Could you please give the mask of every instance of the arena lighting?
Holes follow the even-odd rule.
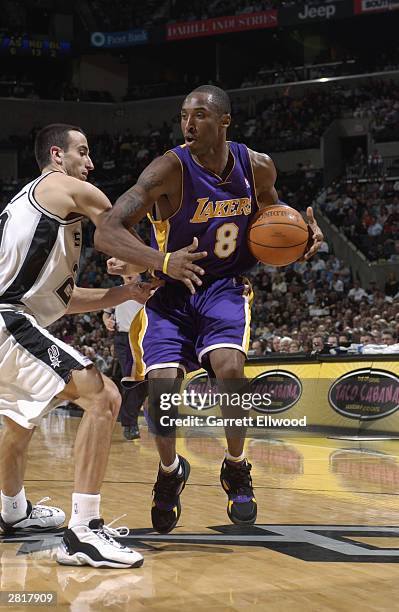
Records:
[[[320,82],[327,82],[332,79],[325,77],[323,77],[319,79],[316,79]]]

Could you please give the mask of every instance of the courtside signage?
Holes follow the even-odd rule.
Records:
[[[216,35],[226,33],[257,29],[272,28],[278,26],[278,14],[276,10],[268,10],[259,12],[244,14],[221,17],[204,20],[185,22],[179,22],[167,25],[166,34],[166,40],[170,41],[188,39],[199,37]]]
[[[195,410],[208,410],[218,405],[218,402],[214,399],[213,395],[218,391],[217,386],[213,385],[210,379],[206,373],[200,373],[189,380],[185,388],[187,401],[186,401],[187,405]],[[199,401],[201,397],[204,401]]]
[[[370,421],[383,418],[397,411],[399,407],[399,377],[388,371],[367,368],[353,371],[346,374],[335,381],[329,389],[328,400],[333,409],[340,414],[351,419],[364,420]]]
[[[262,395],[267,395],[271,401],[263,405],[253,406],[253,409],[257,412],[271,414],[281,413],[293,407],[299,400],[302,394],[302,383],[296,375],[290,372],[282,370],[272,370],[261,374],[252,380],[250,384],[250,392]]]

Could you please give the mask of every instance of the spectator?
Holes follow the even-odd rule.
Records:
[[[264,341],[261,339],[255,339],[252,343],[252,356],[259,357],[265,354],[265,349],[266,347]]]
[[[275,335],[272,339],[272,352],[280,352],[280,344],[281,340],[280,336]]]
[[[370,333],[364,333],[364,332],[360,335],[359,342],[361,344],[366,345],[374,343],[373,339]]]
[[[390,297],[394,297],[399,291],[399,283],[394,272],[390,272],[388,275],[385,285],[385,289],[384,290],[386,295]]]
[[[361,289],[360,283],[357,279],[356,281],[355,279],[353,288],[349,290],[348,297],[356,302],[360,302],[363,298],[367,298],[368,296],[366,292],[362,287]]]
[[[295,353],[300,352],[300,346],[298,341],[293,339],[290,344],[289,347],[289,353]]]
[[[384,331],[383,329],[381,336],[381,340],[382,344],[387,345],[392,345],[396,343],[395,336],[392,330],[386,329]]]
[[[347,347],[350,345],[351,341],[350,337],[348,333],[341,333],[338,338],[338,346],[342,346]]]
[[[337,347],[338,345],[338,336],[334,335],[329,335],[327,340],[327,344],[331,347]]]
[[[280,339],[280,352],[283,353],[289,353],[290,351],[290,346],[292,342],[292,338],[286,336]]]
[[[314,353],[318,353],[323,352],[324,348],[324,337],[320,335],[314,335],[312,338],[312,352]]]

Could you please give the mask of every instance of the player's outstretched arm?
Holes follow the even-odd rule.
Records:
[[[66,314],[75,314],[95,311],[116,306],[128,300],[133,300],[138,302],[144,304],[156,287],[160,285],[162,281],[155,279],[150,282],[138,282],[110,288],[89,288],[75,287],[67,309]]]
[[[132,264],[144,270],[151,268],[157,270],[162,270],[164,255],[143,243],[131,230],[152,208],[154,203],[167,190],[168,173],[173,172],[173,167],[170,158],[164,157],[155,159],[143,172],[134,186],[127,191],[118,199],[113,207],[107,210],[97,219],[94,243],[97,249],[127,263]]]
[[[199,243],[194,241],[191,245],[170,254],[162,253],[145,245],[137,238],[129,233],[129,229],[139,222],[147,213],[151,211],[154,204],[162,196],[169,197],[181,189],[181,166],[176,157],[171,155],[166,155],[154,160],[141,174],[136,184],[119,198],[113,208],[107,210],[98,219],[94,240],[96,248],[125,262],[151,269],[165,272],[170,276],[185,283],[191,292],[195,291],[194,284],[201,285],[200,276],[204,271],[193,262],[206,256],[206,252],[195,252]]]

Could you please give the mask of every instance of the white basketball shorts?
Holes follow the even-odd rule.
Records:
[[[21,311],[16,311],[14,306],[14,310],[0,310],[0,414],[8,417],[20,425],[29,429],[39,424],[42,417],[63,401],[55,398],[70,380],[72,371],[79,370],[91,365],[91,361],[76,350],[52,335],[46,330],[38,325],[34,317]]]

